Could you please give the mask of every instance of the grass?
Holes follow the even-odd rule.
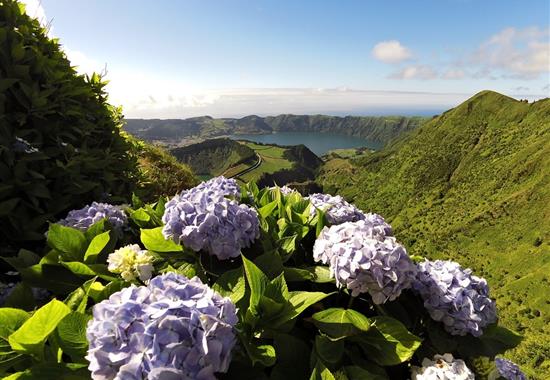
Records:
[[[264,174],[270,174],[284,169],[288,169],[292,168],[294,164],[290,161],[283,157],[286,149],[278,146],[268,146],[247,142],[244,144],[255,150],[262,158],[262,164],[257,168],[247,173],[240,177],[244,182],[250,182],[257,181]]]

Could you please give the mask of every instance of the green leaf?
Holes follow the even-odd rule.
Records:
[[[104,232],[105,230],[105,224],[106,220],[107,219],[103,218],[90,226],[84,233],[88,241],[90,241],[96,236]]]
[[[421,339],[409,332],[401,322],[390,317],[382,316],[373,317],[373,324],[370,330],[358,336],[353,337],[352,340],[358,343],[368,358],[383,366],[390,365],[396,365],[408,361],[421,344]]]
[[[296,234],[291,236],[285,237],[277,241],[277,243],[281,249],[283,258],[283,262],[289,259],[292,255],[296,249],[296,243],[298,235],[297,236]]]
[[[275,363],[276,357],[276,353],[273,345],[261,344],[256,340],[250,342],[241,334],[239,334],[240,339],[242,344],[246,351],[253,365],[259,363],[267,367],[271,366]]]
[[[314,279],[314,274],[309,271],[310,270],[291,267],[286,267],[284,268],[284,272],[285,280],[288,282],[293,282],[310,281]]]
[[[333,339],[340,339],[360,334],[369,330],[371,325],[369,319],[362,314],[352,309],[334,308],[330,308],[317,313],[312,316],[314,324],[324,333]]]
[[[105,249],[109,243],[111,239],[109,230],[94,237],[90,243],[84,255],[84,263],[95,263],[98,255]]]
[[[330,276],[330,270],[328,267],[322,266],[315,266],[307,268],[313,273],[314,277],[313,282],[320,283],[324,283],[335,282],[334,278]]]
[[[336,380],[334,376],[331,372],[321,361],[317,361],[317,363],[310,377],[310,380]]]
[[[245,272],[246,278],[251,291],[249,309],[254,316],[257,316],[258,308],[261,298],[265,291],[269,282],[268,278],[264,274],[254,263],[242,255],[241,255]]]
[[[522,336],[514,332],[496,324],[494,324],[485,328],[482,336],[478,338],[471,336],[460,337],[458,340],[458,350],[462,355],[473,356],[486,356],[490,357],[495,356],[517,346],[522,341]]]
[[[10,215],[10,214],[15,208],[19,202],[21,198],[13,198],[8,200],[0,202],[0,216]]]
[[[227,271],[220,276],[212,287],[212,289],[220,294],[225,297],[229,297],[234,304],[235,304],[243,298],[245,294],[246,288],[245,280],[242,268],[238,268],[236,269]]]
[[[289,293],[288,302],[283,312],[274,319],[269,321],[269,326],[272,328],[276,328],[295,318],[310,306],[322,300],[333,293],[328,294],[320,292],[294,291]]]
[[[56,332],[60,348],[71,357],[74,362],[85,362],[84,357],[86,354],[88,346],[88,342],[86,336],[86,329],[88,321],[91,319],[91,316],[78,312],[71,312],[64,317],[59,323],[56,329]]]
[[[47,362],[43,363],[37,364],[29,368],[24,371],[15,373],[3,379],[4,380],[86,380],[90,378],[90,373],[87,369],[85,364],[78,364],[74,363],[66,364],[60,363]]]
[[[309,364],[309,360],[311,349],[303,340],[289,334],[285,334],[277,333],[274,338],[274,347],[277,354],[277,358],[276,363],[271,373],[270,380],[298,380],[307,379],[310,372]]]
[[[24,282],[19,282],[11,291],[9,295],[5,301],[2,307],[10,307],[17,308],[25,310],[31,310],[35,308],[36,304],[32,290],[32,288]]]
[[[50,247],[60,252],[64,260],[73,261],[80,261],[83,259],[87,244],[86,236],[79,230],[57,224],[51,224],[48,231],[47,242]]]
[[[187,262],[182,264],[179,267],[175,268],[170,265],[163,269],[162,273],[172,272],[177,273],[184,276],[188,278],[192,278],[197,275],[197,269],[195,265],[196,264],[188,263]]]
[[[262,216],[260,217],[264,218],[264,219],[271,215],[272,213],[277,207],[278,202],[275,200],[258,209],[258,213]]]
[[[334,367],[341,361],[344,355],[344,340],[339,340],[335,341],[325,336],[316,335],[315,340],[315,352],[317,356],[324,364]]]
[[[86,281],[82,286],[75,290],[66,298],[64,302],[70,309],[74,311],[83,312],[86,310],[88,299],[90,292],[94,285],[98,284],[102,287],[101,283],[96,282],[97,277],[95,277],[90,280]]]
[[[43,349],[44,343],[48,337],[54,330],[58,324],[70,311],[69,307],[59,301],[54,299],[39,309],[28,319],[24,322],[22,326],[10,335],[8,340],[12,348],[16,351],[30,354],[40,359],[43,357]]]
[[[166,240],[162,233],[162,227],[158,227],[153,229],[141,229],[141,240],[146,249],[156,252],[179,252],[183,250],[182,246],[178,244],[171,240]]]
[[[30,316],[30,314],[22,310],[13,308],[3,307],[0,310],[0,339],[8,340],[9,335],[10,335],[20,327]]]
[[[22,310],[4,307],[0,309],[0,373],[10,368],[22,360],[25,360],[25,356],[12,350],[8,342],[9,336],[21,326],[30,316],[30,314]]]

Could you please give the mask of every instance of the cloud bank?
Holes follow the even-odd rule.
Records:
[[[396,40],[392,40],[388,41],[382,41],[375,45],[372,51],[373,56],[378,60],[387,63],[398,63],[407,60],[412,57],[411,51]]]

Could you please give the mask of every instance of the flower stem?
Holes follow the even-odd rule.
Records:
[[[356,297],[352,296],[351,296],[348,303],[347,308],[348,309],[350,309],[353,303],[353,302]]]

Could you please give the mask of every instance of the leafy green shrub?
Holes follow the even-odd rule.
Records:
[[[353,298],[347,288],[338,288],[328,266],[315,261],[312,253],[313,245],[328,222],[322,210],[312,211],[310,201],[296,192],[288,192],[249,184],[240,189],[240,195],[228,197],[241,207],[254,209],[259,221],[259,235],[252,245],[241,249],[241,254],[222,261],[205,250],[198,250],[165,238],[163,218],[171,205],[163,199],[153,204],[144,204],[134,197],[134,204],[125,209],[129,221],[121,235],[104,219],[83,231],[55,224],[51,224],[43,257],[22,249],[17,257],[6,259],[21,275],[20,287],[45,287],[57,297],[37,310],[18,292],[8,297],[10,308],[0,308],[0,375],[10,375],[14,378],[60,378],[85,379],[90,377],[87,367],[88,342],[85,334],[93,309],[99,311],[97,304],[118,306],[117,296],[105,301],[117,291],[131,292],[130,285],[140,286],[142,291],[163,274],[175,273],[186,278],[198,277],[201,282],[236,305],[236,325],[232,333],[237,337],[227,372],[219,377],[225,379],[364,379],[410,379],[410,365],[419,366],[423,358],[445,353],[461,358],[480,376],[491,370],[493,357],[518,344],[521,337],[495,323],[485,327],[481,337],[450,335],[441,324],[431,319],[420,297],[410,290],[404,290],[393,302],[375,303],[367,292]],[[133,253],[128,244],[136,244],[147,251],[154,269],[151,282],[131,276],[126,282],[118,270],[109,269],[110,257],[117,248],[126,247],[126,253]],[[137,302],[132,312],[117,314],[116,318],[140,319],[139,314],[133,314],[143,303]],[[153,331],[168,338],[175,330],[158,325]],[[193,316],[206,330],[210,315]],[[205,301],[213,296],[208,292],[194,301]],[[96,322],[96,331],[112,334]],[[155,318],[170,308],[159,306]],[[124,265],[135,265],[135,260],[128,256]],[[181,346],[202,347],[196,342],[190,346],[186,340]],[[203,343],[208,345],[216,337],[210,336]],[[92,342],[95,348],[109,342]],[[193,202],[185,205],[188,214]],[[417,262],[421,257],[410,257]],[[122,300],[119,308],[126,307]]]
[[[120,134],[121,110],[108,104],[104,88],[105,84],[97,73],[90,77],[77,75],[56,40],[49,39],[39,22],[25,15],[22,5],[13,0],[2,0],[0,8],[0,240],[4,243],[0,249],[0,255],[9,254],[15,247],[29,245],[29,241],[43,240],[47,221],[61,217],[68,210],[82,206],[90,201],[112,196],[116,199],[131,194],[136,180],[136,161],[129,151],[130,145]]]
[[[196,185],[198,181],[191,169],[186,165],[178,161],[174,156],[167,152],[162,148],[139,140],[131,136],[127,136],[128,140],[133,144],[132,151],[137,157],[140,178],[136,193],[143,199],[147,201],[157,199],[161,196],[173,195],[182,190],[187,189]]]

